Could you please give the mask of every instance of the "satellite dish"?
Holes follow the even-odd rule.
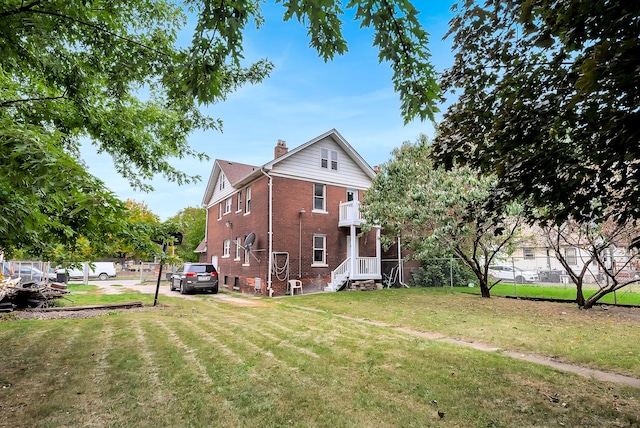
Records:
[[[251,232],[245,239],[244,246],[245,250],[250,251],[255,241],[256,236],[255,233]]]

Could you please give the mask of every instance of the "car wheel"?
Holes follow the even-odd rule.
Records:
[[[216,285],[216,287],[211,290],[211,291],[213,294],[217,294],[218,292],[218,288]]]
[[[169,283],[170,291],[174,291],[175,289],[173,285],[173,282],[170,278]]]
[[[104,281],[105,280],[106,280],[110,277],[105,273],[101,273],[99,276],[99,279]]]
[[[521,284],[523,284],[524,283],[523,278],[522,276],[517,276],[516,279],[516,283]]]
[[[179,290],[181,294],[186,294],[186,291],[183,285],[182,280],[179,285]]]

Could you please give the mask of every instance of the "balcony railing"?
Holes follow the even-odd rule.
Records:
[[[358,226],[365,222],[362,218],[360,210],[360,201],[351,201],[349,202],[340,202],[339,219],[339,226],[349,226],[353,225]]]

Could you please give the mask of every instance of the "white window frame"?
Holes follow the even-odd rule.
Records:
[[[221,201],[219,204],[218,216],[218,220],[221,220],[223,215],[223,205]]]
[[[223,190],[225,187],[225,175],[223,174],[220,175],[219,190]]]
[[[223,243],[223,251],[222,258],[228,258],[230,257],[230,253],[231,239],[225,239]]]
[[[250,213],[251,211],[251,196],[252,198],[251,191],[251,186],[250,186],[246,188],[245,203],[245,215]]]
[[[236,212],[241,212],[243,207],[243,194],[242,190],[239,190],[237,196],[237,208]]]
[[[338,155],[338,151],[325,148],[320,148],[320,164],[321,168],[329,170],[337,171],[338,169],[339,160]]]
[[[577,266],[577,262],[578,256],[577,249],[573,247],[569,247],[564,249],[564,254],[565,260],[567,264],[573,266]],[[571,252],[573,252],[573,255],[570,255]]]
[[[241,248],[241,238],[242,237],[238,236],[235,241],[235,255],[234,260],[238,261],[240,260]]]
[[[326,212],[326,195],[327,191],[326,186],[325,184],[318,183],[314,183],[313,186],[313,211],[316,212]],[[317,195],[316,193],[316,189],[320,187],[317,186],[322,186],[322,195]],[[322,204],[322,208],[317,208],[316,206],[316,202],[317,200],[321,200]]]
[[[250,251],[244,249],[244,257],[243,266],[249,266],[250,264]],[[246,235],[245,237],[245,242],[246,240]]]
[[[319,267],[327,267],[326,257],[327,259],[326,242],[326,235],[322,234],[313,234],[313,245],[312,262],[312,266]],[[322,255],[321,260],[316,260],[316,254],[319,250],[320,254]],[[320,241],[322,246],[317,246],[317,242],[318,238]]]
[[[231,213],[232,202],[232,198],[230,197],[226,199],[225,200],[224,213],[225,215]]]
[[[533,247],[524,247],[523,250],[523,259],[526,260],[535,260],[535,248]]]

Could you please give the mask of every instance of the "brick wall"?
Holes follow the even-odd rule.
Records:
[[[348,228],[339,228],[339,203],[346,201],[346,187],[326,185],[326,201],[327,213],[313,212],[313,182],[273,176],[273,251],[289,253],[289,279],[301,279],[305,290],[322,290],[330,281],[331,271],[346,259]],[[220,285],[224,289],[225,275],[227,279],[226,288],[231,290],[236,284],[241,293],[254,294],[255,278],[261,278],[260,294],[267,294],[268,267],[268,180],[264,176],[252,184],[251,214],[235,213],[238,195],[234,196],[232,213],[225,215],[218,221],[218,205],[212,207],[209,211],[207,261],[211,260],[211,255],[218,255]],[[245,252],[241,250],[241,261],[234,260],[235,252],[232,242],[230,258],[222,258],[224,240],[247,236],[251,231],[257,235],[253,253],[260,261],[251,256],[249,266],[243,266]],[[316,233],[326,236],[326,256],[327,266],[313,266],[313,237]],[[375,232],[373,231],[359,240],[360,256],[375,256]],[[286,294],[287,284],[282,274],[282,280],[272,275],[272,287],[276,296]],[[278,256],[280,266],[284,266],[284,259]],[[230,227],[226,227],[226,220],[231,222]],[[243,188],[243,197],[247,192]]]
[[[261,278],[261,288],[260,293],[266,294],[266,285],[268,258],[268,239],[267,235],[268,219],[268,180],[264,176],[251,184],[251,210],[249,214],[245,214],[246,200],[246,187],[242,188],[243,206],[242,212],[236,212],[237,204],[237,193],[233,195],[232,208],[231,213],[222,216],[222,219],[218,220],[218,204],[209,209],[207,259],[209,263],[214,255],[218,256],[220,288],[231,290],[235,288],[244,293],[255,293],[255,278]],[[245,261],[244,250],[240,250],[240,260],[235,260],[235,245],[234,241],[237,237],[241,237],[241,246],[249,233],[255,233],[256,237],[249,260],[249,266],[243,266]],[[230,256],[223,258],[223,244],[225,239],[232,239]],[[230,224],[228,228],[226,224],[228,220]]]

